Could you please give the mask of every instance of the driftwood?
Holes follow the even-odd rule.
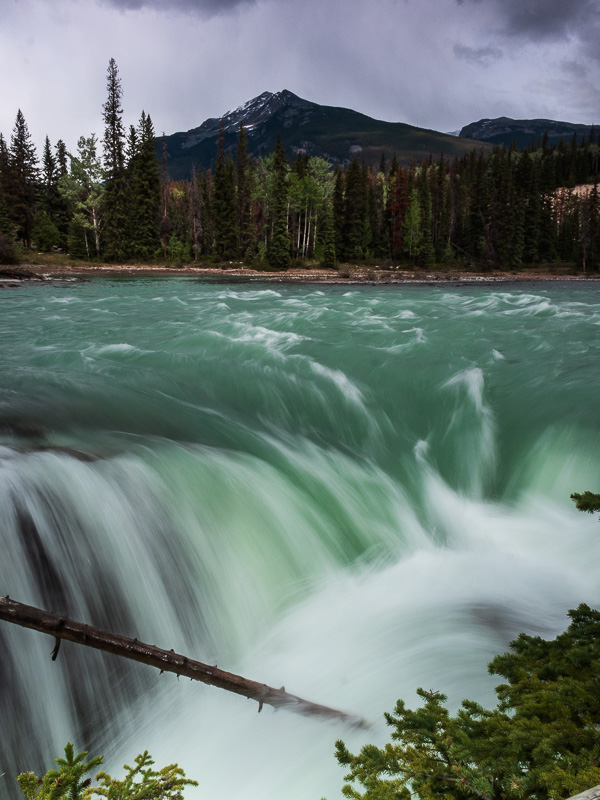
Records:
[[[0,619],[53,636],[56,640],[51,659],[56,661],[61,640],[63,639],[156,667],[163,672],[169,672],[221,688],[257,701],[261,712],[264,703],[276,708],[284,708],[308,715],[314,715],[347,723],[357,727],[368,727],[366,723],[361,719],[323,705],[316,704],[286,692],[284,687],[278,689],[259,683],[188,658],[171,650],[166,650],[126,637],[115,634],[11,600],[8,595],[0,598]]]
[[[600,800],[600,785],[592,788],[581,793],[571,797],[569,800]]]

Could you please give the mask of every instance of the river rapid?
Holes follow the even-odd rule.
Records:
[[[333,757],[334,740],[343,737],[352,748],[387,741],[382,715],[401,697],[414,708],[416,687],[444,691],[453,710],[465,696],[493,705],[495,681],[485,664],[522,630],[550,637],[567,628],[566,611],[582,602],[600,606],[600,527],[596,518],[576,512],[569,493],[600,488],[600,295],[594,286],[564,283],[462,288],[226,284],[178,278],[25,285],[0,294],[0,594],[175,651],[367,719],[373,725],[368,732],[265,707],[225,692],[64,642],[54,663],[51,638],[0,621],[0,795],[16,798],[14,778],[20,770],[46,771],[67,741],[104,757],[112,774],[146,748],[160,765],[176,761],[201,785],[186,797],[230,800],[315,800],[339,797],[344,773]]]

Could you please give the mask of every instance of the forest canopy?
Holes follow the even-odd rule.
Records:
[[[155,130],[150,115],[142,111],[137,125],[124,129],[122,104],[123,92],[117,64],[111,58],[107,73],[107,98],[102,110],[103,134],[100,141],[95,133],[82,133],[72,154],[61,139],[53,146],[47,136],[40,162],[23,114],[19,109],[9,142],[0,132],[0,264],[15,261],[19,247],[45,251],[60,250],[75,259],[176,264],[194,261],[223,264],[241,261],[256,268],[279,269],[318,262],[326,267],[374,260],[388,267],[407,265],[429,268],[435,264],[491,270],[543,264],[565,264],[586,271],[597,271],[600,265],[600,202],[598,191],[600,143],[593,127],[587,139],[549,145],[546,136],[524,149],[497,147],[489,156],[475,146],[469,154],[452,160],[431,154],[420,163],[401,165],[395,158],[387,165],[383,156],[377,167],[354,161],[334,165],[301,152],[285,153],[280,143],[269,157],[249,158],[246,131],[240,126],[235,152],[225,152],[223,131],[215,152],[215,169],[194,171],[189,180],[170,180],[165,146],[162,159],[157,159]]]

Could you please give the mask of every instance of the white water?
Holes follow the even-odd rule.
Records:
[[[2,772],[48,768],[67,740],[105,755],[111,772],[147,748],[159,764],[178,761],[201,786],[185,796],[231,800],[303,800],[338,797],[343,775],[333,756],[333,742],[342,736],[353,748],[387,739],[381,716],[402,696],[411,706],[418,686],[446,692],[454,709],[464,696],[492,704],[495,680],[486,673],[486,663],[521,630],[550,637],[566,627],[566,610],[581,603],[600,604],[600,530],[595,518],[575,512],[568,493],[598,486],[600,429],[596,408],[599,305],[588,296],[553,293],[328,292],[226,289],[170,282],[132,285],[96,284],[68,297],[13,296],[11,324],[40,304],[65,307],[65,316],[32,328],[20,347],[2,350],[0,408],[5,416],[45,425],[44,442],[6,434],[0,447],[0,592],[145,640],[368,719],[373,727],[366,732],[266,708],[227,693],[64,644],[55,665],[50,661],[51,639],[2,624]],[[102,305],[116,316],[109,329],[89,311]],[[182,310],[154,319],[158,306]],[[87,462],[65,447],[92,455]]]

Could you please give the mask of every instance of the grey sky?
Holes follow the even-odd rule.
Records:
[[[136,122],[143,109],[151,115],[158,133],[194,128],[207,117],[220,115],[264,91],[287,89],[314,102],[350,107],[374,117],[448,131],[486,116],[542,117],[600,124],[600,0],[59,0],[1,0],[3,22],[0,31],[0,62],[3,77],[0,129],[9,140],[17,110],[21,108],[39,150],[47,133],[53,143],[62,137],[71,149],[80,135],[102,134],[101,114],[109,58],[115,57],[121,74],[126,124]]]

